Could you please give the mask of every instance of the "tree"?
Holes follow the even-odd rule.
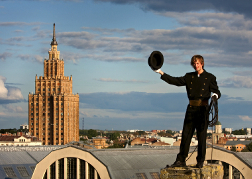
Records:
[[[146,132],[144,131],[137,131],[133,134],[136,135],[146,135]]]
[[[115,141],[114,141],[113,145],[108,147],[109,148],[124,148],[127,143],[127,141],[123,142],[121,142],[117,140]]]
[[[89,129],[88,132],[88,138],[91,139],[92,137],[96,137],[97,135],[97,131],[92,129]]]
[[[110,140],[117,140],[120,135],[120,133],[119,132],[115,132],[110,135]]]
[[[232,130],[232,134],[237,135],[246,135],[247,134],[246,131],[245,131],[241,129],[233,131]]]
[[[234,146],[232,146],[231,151],[235,151],[236,153],[236,147]]]
[[[226,134],[230,134],[230,132],[228,131],[224,131],[223,129],[223,133]]]
[[[240,152],[252,152],[252,142],[246,145],[246,147]]]
[[[252,142],[248,144],[247,143],[246,147],[251,153],[252,151]]]
[[[169,134],[174,135],[176,133],[171,130],[166,130],[166,133]]]
[[[246,146],[245,148],[240,151],[242,152],[250,152],[247,148]]]
[[[80,128],[79,133],[79,135],[82,136],[84,135],[88,135],[88,130],[81,130]]]
[[[164,137],[171,137],[173,135],[170,133],[166,133],[162,131],[163,132],[158,133],[159,136]]]

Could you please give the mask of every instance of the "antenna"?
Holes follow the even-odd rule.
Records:
[[[83,116],[82,125],[82,130],[84,130],[84,118]]]

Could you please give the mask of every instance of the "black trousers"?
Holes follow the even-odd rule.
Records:
[[[182,136],[182,140],[180,146],[180,151],[178,155],[177,156],[177,160],[183,162],[187,158],[191,141],[193,134],[196,128],[197,133],[198,145],[198,151],[197,162],[204,162],[205,158],[206,150],[206,142],[208,123],[208,106],[192,106],[188,105],[184,121]]]

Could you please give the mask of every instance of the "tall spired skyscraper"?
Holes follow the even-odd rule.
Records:
[[[32,135],[37,137],[42,140],[44,145],[63,145],[72,141],[79,141],[79,94],[72,94],[72,76],[70,77],[64,76],[64,62],[62,58],[60,61],[60,53],[57,49],[58,44],[56,40],[55,29],[55,23],[53,26],[53,38],[51,44],[51,48],[48,53],[49,53],[49,59],[44,59],[44,76],[35,77],[35,94],[29,94],[29,111],[28,109],[29,117],[29,131]]]

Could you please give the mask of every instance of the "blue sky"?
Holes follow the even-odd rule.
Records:
[[[29,92],[35,92],[35,75],[43,76],[43,60],[48,58],[54,23],[56,24],[56,38],[61,59],[65,60],[65,76],[73,75],[73,92],[80,94],[80,128],[82,128],[82,119],[85,118],[84,129],[120,130],[137,129],[142,130],[163,129],[182,130],[185,109],[188,101],[184,87],[171,86],[160,80],[160,75],[153,72],[148,66],[147,59],[152,51],[157,50],[163,52],[165,62],[162,67],[163,71],[173,76],[182,76],[187,72],[194,71],[190,65],[190,58],[197,53],[205,57],[205,70],[215,75],[222,95],[219,101],[219,119],[223,127],[229,127],[235,129],[252,127],[252,70],[252,15],[251,11],[252,1],[246,0],[238,3],[234,0],[225,1],[215,0],[210,1],[198,0],[189,1],[183,0],[174,1],[168,0],[88,0],[24,1],[0,1],[0,120],[1,128],[19,128],[20,124],[28,123],[28,104],[27,100]]]

